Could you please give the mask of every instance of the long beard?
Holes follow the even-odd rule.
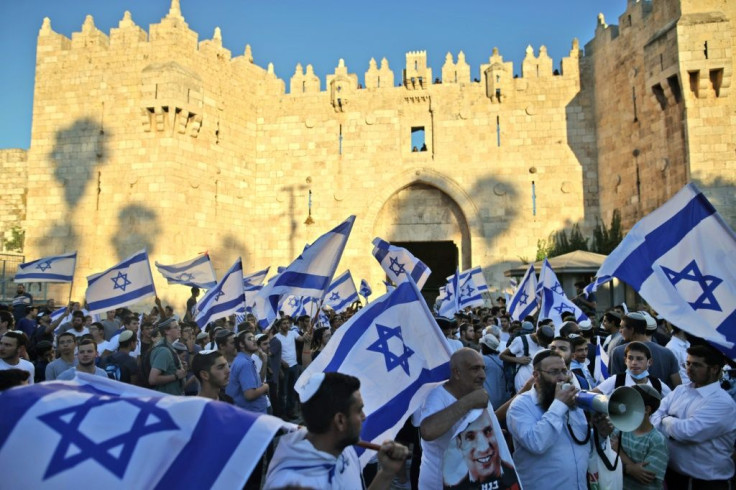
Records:
[[[549,409],[555,398],[556,385],[552,384],[542,383],[540,386],[540,391],[539,396],[541,404],[545,412]]]

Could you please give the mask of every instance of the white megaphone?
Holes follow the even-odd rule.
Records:
[[[586,410],[606,414],[609,418],[614,427],[623,432],[631,432],[641,425],[645,415],[645,407],[644,402],[640,394],[634,388],[622,386],[614,390],[610,397],[602,394],[585,391],[579,391],[576,395],[575,402],[577,406]],[[563,388],[569,384],[565,384]]]

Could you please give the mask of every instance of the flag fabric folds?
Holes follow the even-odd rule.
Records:
[[[244,276],[243,281],[244,287],[250,287],[257,286],[262,284],[270,269],[270,266],[264,269]]]
[[[390,243],[380,238],[376,237],[372,242],[374,246],[372,253],[386,273],[389,278],[397,285],[402,282],[408,277],[412,278],[420,291],[432,271],[426,265],[404,248],[391,245]]]
[[[359,299],[350,271],[347,270],[335,279],[330,286],[324,298],[323,304],[332,307],[336,313],[340,313],[347,309],[349,306]]]
[[[489,288],[486,282],[481,266],[476,266],[468,271],[472,278],[474,284],[480,293],[488,292]]]
[[[477,270],[481,270],[479,266],[477,268],[461,272],[458,277],[458,306],[460,310],[468,306],[482,306],[484,302],[481,289],[477,285],[475,280],[477,275]],[[452,276],[448,277],[448,281],[452,281]],[[483,283],[485,286],[485,281],[483,278]]]
[[[546,258],[545,257],[537,286],[537,293],[541,298],[539,320],[548,318],[553,320],[557,334],[561,328],[562,322],[562,315],[567,312],[573,313],[577,322],[588,319],[588,318],[572,301],[568,299],[563,289],[561,284]]]
[[[91,484],[108,490],[138,488],[207,488],[220,489],[241,488],[277,431],[296,427],[269,415],[252,413],[227,404],[198,397],[164,396],[160,393],[101,377],[78,373],[76,379],[66,382],[56,381],[15,388],[0,393],[3,416],[0,422],[0,472],[16,488],[75,488]],[[206,471],[192,471],[192,466],[206,461]]]
[[[287,267],[265,285],[263,289],[258,293],[255,305],[253,310],[262,325],[271,324],[277,317],[277,309],[281,298],[287,296],[310,297],[322,300],[332,280],[353,226],[356,216],[351,216],[338,226],[319,237],[315,242],[304,248],[303,252]]]
[[[534,265],[530,264],[519,286],[510,301],[507,301],[507,310],[512,320],[521,321],[528,315],[533,315],[539,306],[537,300],[537,280],[535,272]]]
[[[210,289],[217,284],[215,273],[209,254],[206,253],[191,260],[176,264],[170,265],[163,265],[155,262],[156,267],[163,277],[167,279],[168,284],[177,284],[186,285],[191,287],[195,286],[204,289]]]
[[[451,351],[414,281],[404,281],[393,291],[373,301],[338,329],[319,357],[312,362],[296,382],[295,388],[298,393],[312,374],[323,372],[339,372],[359,377],[366,418],[363,424],[361,439],[379,444],[385,439],[393,439],[408,417],[420,407],[429,390],[437,383],[449,379],[449,362]],[[356,447],[363,465],[375,454]]]
[[[195,321],[202,329],[210,322],[237,312],[243,308],[245,299],[242,279],[243,275],[242,270],[242,262],[240,257],[239,257],[216,286],[208,291],[207,293],[196,306]]]
[[[685,331],[708,341],[732,359],[736,360],[736,242],[736,236],[700,190],[692,183],[687,185],[663,205],[639,221],[628,233],[620,244],[606,259],[597,273],[592,290],[610,277],[616,277],[636,290],[658,314]]]
[[[147,297],[156,295],[147,252],[143,249],[105,271],[87,277],[88,285],[86,295],[87,307],[89,314],[104,312],[136,303]]]
[[[362,296],[367,299],[372,293],[372,289],[368,283],[365,279],[362,279],[360,284],[359,293]]]
[[[76,264],[77,251],[70,253],[42,258],[29,262],[20,264],[12,281],[16,283],[39,282],[49,282],[72,283]]]
[[[444,294],[440,299],[440,304],[438,310],[439,315],[449,318],[452,318],[456,312],[460,311],[460,306],[458,294],[459,288],[459,274],[457,269],[455,273],[444,287]]]

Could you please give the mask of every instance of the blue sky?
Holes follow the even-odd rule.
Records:
[[[514,72],[519,73],[526,46],[532,44],[536,54],[540,45],[545,45],[557,68],[562,57],[568,55],[573,37],[578,37],[582,48],[593,36],[599,11],[604,14],[608,24],[617,24],[628,0],[468,0],[411,2],[403,0],[344,1],[328,0],[181,0],[182,12],[190,28],[198,32],[200,40],[212,38],[215,26],[221,27],[224,45],[236,56],[242,54],[246,44],[251,44],[255,63],[264,67],[272,61],[278,76],[288,82],[296,63],[312,64],[324,87],[325,76],[333,72],[340,58],[344,58],[349,71],[358,75],[361,83],[371,57],[379,61],[385,56],[398,81],[404,66],[406,51],[425,50],[434,76],[439,76],[448,50],[455,58],[460,50],[464,51],[473,78],[479,77],[479,65],[487,62],[494,47],[498,47],[503,58],[514,62]],[[111,27],[116,27],[126,10],[131,12],[133,20],[147,31],[150,24],[157,23],[168,11],[171,0],[1,0],[0,6],[0,57],[0,106],[4,114],[0,121],[0,148],[28,148],[30,143],[36,40],[43,18],[50,17],[53,30],[68,36],[80,30],[86,14],[93,15],[96,26],[108,35]]]

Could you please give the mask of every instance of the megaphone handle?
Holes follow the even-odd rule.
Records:
[[[620,454],[622,443],[620,440],[616,452],[616,457],[613,465],[609,460],[601,446],[598,432],[597,428],[593,425],[594,440],[595,448],[598,455],[607,469],[612,472],[616,470],[620,458]]]

